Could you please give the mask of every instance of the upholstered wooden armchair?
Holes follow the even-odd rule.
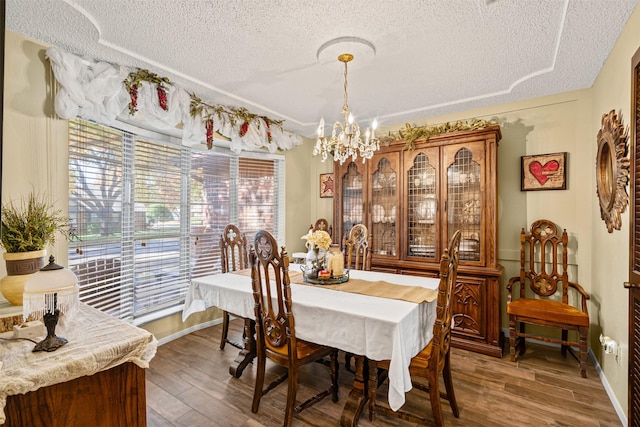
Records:
[[[234,224],[228,224],[221,235],[219,244],[221,252],[221,269],[222,273],[231,272],[248,268],[248,254],[246,237]],[[226,342],[239,349],[243,349],[243,344],[228,340],[228,334],[230,317],[228,311],[223,311],[223,321],[220,345],[220,350],[224,349]]]
[[[413,387],[429,393],[430,403],[435,424],[440,427],[444,425],[441,404],[441,398],[448,400],[453,414],[458,419],[459,410],[455,396],[452,379],[450,358],[451,326],[453,311],[454,287],[456,283],[459,260],[459,249],[461,233],[458,229],[453,235],[447,248],[441,256],[440,265],[440,282],[438,288],[436,318],[433,328],[433,337],[426,347],[417,355],[411,359],[409,368]],[[386,375],[379,375],[379,371],[383,372],[389,369],[390,361],[387,360],[369,364],[369,419],[373,422],[374,415],[378,413],[390,415],[413,422],[419,422],[433,425],[432,421],[425,415],[413,413],[403,409],[395,411],[376,402],[376,394],[380,379],[385,379]],[[442,373],[446,393],[441,393],[439,386],[439,377]],[[427,385],[414,381],[418,378],[423,378],[427,380]]]
[[[520,235],[521,250],[520,257],[520,275],[510,279],[507,286],[507,312],[509,319],[511,360],[515,362],[517,357],[516,350],[520,356],[525,352],[525,338],[532,338],[561,345],[562,356],[566,356],[567,349],[575,357],[572,346],[578,347],[580,371],[581,375],[586,378],[587,355],[587,339],[589,327],[589,319],[587,307],[587,301],[590,297],[578,283],[568,281],[568,237],[566,229],[560,236],[556,224],[543,218],[532,223],[529,233],[522,229]],[[556,328],[561,329],[561,339],[525,332],[525,324]],[[569,290],[576,293],[578,306],[570,305]],[[578,341],[570,341],[567,334],[570,330],[577,331]],[[527,287],[530,292],[527,297]]]
[[[338,372],[337,349],[332,348],[301,340],[296,339],[294,315],[292,309],[292,298],[288,271],[289,259],[284,248],[278,253],[277,243],[272,235],[266,231],[261,230],[256,233],[254,244],[249,256],[255,305],[257,361],[256,377],[252,408],[252,412],[257,413],[262,396],[286,379],[288,386],[284,426],[291,426],[294,414],[316,403],[330,394],[334,403],[338,401]],[[326,356],[330,357],[329,370],[331,381],[330,387],[296,406],[296,397],[298,386],[299,370],[302,366],[321,359]],[[266,358],[279,365],[287,368],[287,372],[264,389]]]

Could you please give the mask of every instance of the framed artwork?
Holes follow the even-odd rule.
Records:
[[[334,196],[334,181],[332,173],[328,173],[324,174],[320,174],[320,198],[330,198]]]
[[[521,191],[540,190],[562,190],[566,189],[566,166],[567,152],[558,153],[524,156],[521,157]]]

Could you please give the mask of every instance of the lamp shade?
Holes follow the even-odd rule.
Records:
[[[55,263],[55,259],[52,255],[49,260],[49,264],[31,276],[25,284],[23,300],[23,315],[25,320],[32,316],[38,319],[43,317],[47,313],[53,313],[57,310],[66,315],[72,315],[78,310],[78,298],[79,290],[77,277],[72,271]]]

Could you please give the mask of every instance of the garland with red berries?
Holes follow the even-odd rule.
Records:
[[[170,85],[171,83],[167,77],[160,77],[156,74],[143,69],[137,68],[135,72],[129,73],[128,77],[124,82],[131,99],[129,106],[129,112],[132,116],[137,112],[138,90],[142,82],[145,81],[151,84],[155,84],[158,95],[159,105],[164,111],[168,111],[168,103],[166,89],[165,85]]]
[[[282,130],[282,120],[273,120],[267,117],[251,113],[246,109],[241,107],[227,107],[220,105],[213,105],[206,103],[199,98],[195,94],[191,93],[190,114],[193,118],[200,114],[205,123],[206,135],[206,142],[208,149],[212,149],[213,145],[214,123],[214,116],[221,120],[225,116],[228,120],[233,128],[238,122],[242,122],[239,132],[240,137],[245,136],[248,131],[249,124],[255,121],[260,128],[262,121],[266,127],[266,133],[269,143],[272,143],[271,129],[271,125],[276,125]],[[129,111],[130,115],[134,115],[138,110],[137,104],[138,100],[138,91],[140,86],[143,81],[156,85],[160,107],[167,112],[168,104],[167,98],[166,85],[172,84],[167,77],[160,77],[156,74],[144,69],[137,68],[136,71],[130,73],[124,83],[131,99],[129,105]]]
[[[263,122],[266,127],[266,135],[270,144],[272,140],[271,131],[271,125],[277,125],[282,131],[282,120],[274,120],[267,117],[251,113],[246,108],[240,107],[228,107],[220,105],[212,105],[205,102],[191,92],[190,114],[193,118],[199,115],[205,120],[207,148],[212,149],[213,140],[214,118],[222,119],[226,115],[232,127],[241,122],[239,133],[240,137],[245,136],[248,131],[249,123],[256,122],[259,128]]]

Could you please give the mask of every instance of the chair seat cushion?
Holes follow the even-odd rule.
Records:
[[[314,358],[318,358],[331,353],[332,349],[328,347],[302,340],[296,340],[297,358],[299,360],[304,360],[310,357]],[[283,360],[288,360],[288,346],[286,345],[275,348],[267,344],[267,349],[270,353],[270,355]]]
[[[511,302],[507,306],[507,314],[523,317],[546,320],[579,326],[589,326],[589,319],[588,314],[573,306],[557,301],[528,298],[521,298]]]
[[[411,374],[414,374],[423,376],[427,375],[424,373],[428,367],[432,354],[433,345],[433,341],[430,341],[428,345],[415,356],[411,360],[409,369]],[[388,370],[389,369],[390,361],[389,360],[377,361],[377,367]]]

